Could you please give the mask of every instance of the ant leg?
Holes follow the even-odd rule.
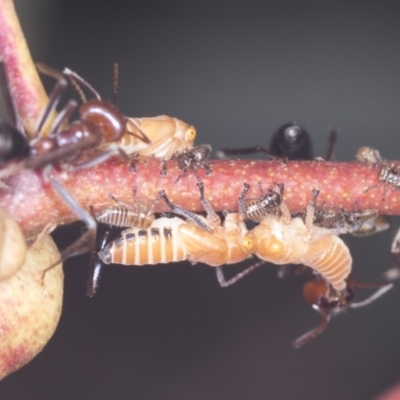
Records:
[[[221,287],[227,287],[235,283],[241,279],[252,271],[260,266],[266,262],[262,260],[252,265],[236,275],[229,279],[226,279],[223,272],[222,267],[216,267],[216,271],[217,279]]]
[[[386,286],[387,284],[388,286],[388,282],[384,281],[385,282],[378,282],[372,283],[360,282],[356,280],[350,275],[346,280],[347,283],[352,286],[364,289],[378,289]]]
[[[89,246],[88,244],[96,231],[97,224],[94,218],[84,209],[80,205],[63,185],[50,175],[48,168],[44,173],[46,177],[59,195],[76,215],[85,223],[87,230],[84,234],[73,243],[60,253],[63,261],[72,256],[82,254],[87,251]],[[47,270],[58,264],[61,261],[57,261],[54,265],[48,268]]]
[[[116,62],[113,66],[114,75],[113,80],[113,89],[112,104],[116,104],[117,97],[119,85],[119,64],[117,63]]]
[[[243,148],[234,149],[226,148],[221,148],[219,151],[220,155],[223,157],[228,154],[251,154],[258,153],[262,152],[269,156],[270,158],[275,160],[279,158],[269,150],[261,146],[251,146],[253,147]]]
[[[211,232],[213,229],[204,222],[200,217],[193,213],[171,203],[167,196],[166,195],[164,190],[163,190],[159,192],[159,196],[164,199],[167,205],[172,211],[174,213],[188,220],[207,232]]]
[[[313,309],[317,311],[320,315],[322,319],[322,323],[318,326],[302,335],[298,338],[292,343],[294,347],[296,349],[302,346],[310,340],[314,338],[321,333],[326,329],[330,319],[330,316],[323,310],[318,306],[316,305],[312,305]]]
[[[100,164],[104,162],[110,158],[116,155],[122,156],[122,158],[129,157],[122,149],[118,148],[111,148],[101,152],[94,157],[84,162],[77,164],[62,164],[61,166],[64,170],[71,171],[77,171],[83,169],[90,168]]]
[[[92,298],[96,293],[98,285],[100,278],[101,270],[103,266],[103,261],[99,258],[98,253],[102,251],[105,248],[109,241],[111,230],[107,229],[98,248],[96,248],[96,241],[94,239],[91,247],[91,251],[89,267],[88,274],[87,287],[86,292],[87,296]],[[94,237],[96,240],[97,234]]]
[[[73,85],[80,95],[83,103],[85,103],[86,99],[80,87],[79,88],[79,84],[84,86],[88,89],[93,93],[97,100],[101,100],[101,97],[97,91],[87,82],[75,72],[71,70],[68,68],[64,68],[62,74],[68,77]]]
[[[38,120],[36,131],[36,138],[42,138],[43,134],[42,130],[46,122],[55,109],[59,102],[62,94],[67,86],[68,82],[62,74],[55,70],[41,63],[37,63],[36,66],[39,71],[40,72],[53,78],[57,81],[52,91],[49,96],[49,100],[47,105],[43,111],[42,114]]]
[[[332,128],[329,128],[328,145],[325,159],[326,161],[330,161],[332,159],[334,147],[335,147],[337,139],[337,133],[336,129]]]
[[[0,60],[0,82],[2,94],[7,111],[7,113],[10,119],[11,125],[15,127],[18,131],[23,132],[23,127],[17,111],[17,108],[13,97],[10,91],[10,86],[6,70],[5,63],[3,60]]]
[[[49,137],[53,136],[59,131],[62,124],[66,121],[68,121],[73,112],[76,108],[78,104],[77,103],[77,102],[73,100],[69,100],[69,101],[62,111],[60,111],[53,124],[49,133]]]
[[[52,177],[47,170],[45,173],[47,179],[49,180],[53,187],[71,209],[80,219],[84,221],[88,229],[94,230],[96,227],[96,222],[92,216],[84,209],[78,203],[61,183],[53,177]]]
[[[217,159],[226,160],[231,160],[231,158],[226,155],[224,151],[220,150],[218,150],[217,152],[216,150],[215,156]]]

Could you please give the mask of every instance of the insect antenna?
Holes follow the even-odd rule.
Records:
[[[360,302],[354,303],[352,303],[348,306],[351,308],[360,308],[366,306],[370,304],[382,296],[394,287],[394,283],[389,283],[384,286],[381,287],[369,297],[366,299]]]
[[[100,94],[96,91],[92,85],[91,85],[76,73],[68,68],[64,68],[63,73],[63,74],[67,76],[72,84],[79,94],[83,103],[84,103],[88,102],[80,86],[81,85],[85,87],[90,91],[93,93],[97,100],[101,100],[101,98]]]
[[[43,111],[41,116],[39,117],[36,129],[36,135],[35,139],[41,139],[44,135],[43,128],[49,117],[54,111],[59,103],[62,94],[65,90],[68,84],[67,80],[61,73],[50,67],[41,63],[37,63],[36,66],[38,71],[55,79],[56,83],[49,96],[49,99],[47,105]]]
[[[116,62],[113,66],[114,75],[113,82],[113,90],[112,103],[115,104],[116,104],[118,91],[119,87],[119,64],[117,63]]]
[[[55,136],[56,132],[58,132],[63,124],[68,121],[74,111],[78,105],[78,103],[74,100],[69,100],[65,107],[61,110],[56,118],[53,123],[51,129],[49,133],[49,137],[51,137]]]

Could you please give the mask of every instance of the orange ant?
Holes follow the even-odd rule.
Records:
[[[338,315],[344,312],[349,308],[358,308],[367,306],[390,290],[394,286],[392,283],[384,284],[367,284],[359,283],[351,279],[347,279],[345,289],[339,293],[335,290],[323,279],[318,277],[306,283],[303,288],[303,296],[307,303],[311,305],[313,309],[319,313],[322,319],[321,324],[315,328],[307,332],[298,338],[293,342],[293,346],[298,349],[310,340],[314,338],[325,330],[332,316]],[[380,288],[365,300],[357,303],[353,303],[355,295],[355,287],[370,288]]]
[[[290,160],[313,160],[313,155],[312,142],[308,133],[304,127],[295,122],[290,122],[279,127],[272,137],[270,144],[269,149],[261,146],[254,146],[246,148],[238,149],[222,148],[218,153],[219,158],[226,158],[226,155],[247,154],[251,154],[263,152],[269,157],[273,159],[282,158]],[[337,135],[335,129],[330,129],[328,141],[328,147],[326,156],[326,160],[330,160],[332,156],[334,146],[336,142]]]

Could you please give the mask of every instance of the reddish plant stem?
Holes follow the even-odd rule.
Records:
[[[0,0],[0,58],[5,62],[7,75],[9,80],[10,90],[18,110],[19,116],[26,131],[30,137],[34,134],[37,121],[48,100],[47,96],[32,59],[15,10],[14,5],[12,0]]]
[[[318,202],[326,207],[337,207],[350,211],[370,208],[377,209],[381,214],[400,215],[400,191],[382,183],[373,188],[377,183],[377,167],[371,164],[356,162],[340,162],[307,161],[282,163],[277,161],[252,161],[237,160],[233,161],[210,161],[213,173],[207,176],[202,169],[198,174],[205,186],[205,194],[216,211],[236,211],[238,197],[242,192],[244,182],[252,185],[247,198],[260,196],[258,185],[259,181],[265,191],[276,183],[284,183],[285,189],[284,197],[291,211],[305,210],[312,196],[312,189],[320,190]],[[112,194],[122,202],[133,203],[133,187],[137,186],[137,195],[141,201],[150,203],[158,194],[161,189],[165,190],[171,201],[191,211],[203,211],[200,203],[196,177],[193,173],[175,180],[183,173],[176,166],[176,162],[172,161],[167,164],[167,176],[160,175],[160,161],[152,159],[137,163],[136,172],[130,172],[130,163],[116,158],[95,167],[71,173],[63,171],[53,173],[83,207],[87,209],[91,206],[97,211],[114,203],[107,195]],[[43,178],[40,172],[26,170],[17,173],[4,181],[9,188],[0,190],[0,206],[14,217],[27,235],[37,234],[48,222],[60,224],[71,222],[78,219]],[[161,200],[157,203],[156,212],[168,211],[165,203]]]

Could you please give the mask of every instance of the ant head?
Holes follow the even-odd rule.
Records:
[[[344,292],[337,292],[324,280],[320,278],[316,278],[311,281],[306,283],[303,288],[303,296],[307,303],[313,306],[316,306],[328,314],[331,312],[340,311],[353,301],[355,294],[354,286],[347,284]]]

